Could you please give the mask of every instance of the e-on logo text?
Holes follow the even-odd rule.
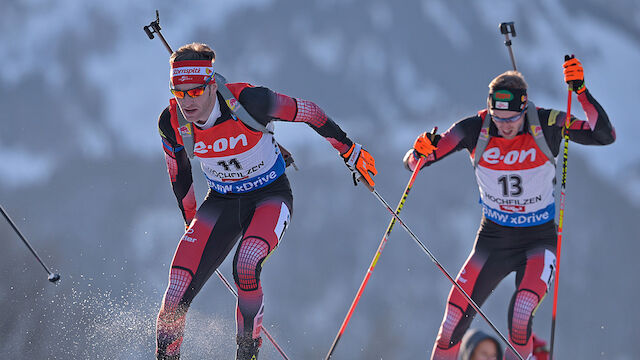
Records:
[[[535,162],[536,156],[536,148],[531,148],[527,150],[511,150],[506,155],[502,155],[498,147],[494,147],[485,151],[482,155],[482,159],[486,162],[490,164],[496,164],[501,161],[507,165],[511,165],[516,163],[522,163],[526,161],[527,157],[530,157],[530,162]]]
[[[239,142],[243,147],[248,145],[248,141],[245,134],[241,134],[237,137],[231,136],[228,138],[220,138],[216,140],[211,144],[207,145],[202,141],[197,142],[194,146],[194,152],[201,154],[207,153],[210,149],[214,152],[222,152],[228,149],[234,150]]]

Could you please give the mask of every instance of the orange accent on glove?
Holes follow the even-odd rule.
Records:
[[[572,55],[571,57],[565,55],[565,61],[563,65],[564,71],[564,78],[565,82],[571,86],[573,91],[580,94],[586,90],[586,88],[584,85],[584,70],[582,65],[580,61]]]
[[[425,132],[417,137],[412,148],[421,155],[426,157],[433,153],[437,148],[432,142],[438,142],[434,140],[436,136],[440,136],[432,133]]]
[[[372,177],[377,174],[377,170],[375,166],[375,160],[371,154],[364,149],[358,144],[354,143],[346,153],[342,155],[348,168],[355,174],[357,172],[368,183],[370,187],[374,187],[375,183]]]

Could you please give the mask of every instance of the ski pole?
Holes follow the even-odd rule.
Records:
[[[159,12],[160,11],[156,10],[156,20],[151,22],[149,25],[143,27],[143,29],[150,39],[154,39],[154,32],[158,35],[163,44],[170,54],[174,52],[161,33],[161,28],[159,24]],[[263,326],[262,329],[266,336],[285,360],[289,360],[283,349],[279,346],[275,340]],[[217,268],[216,273],[221,280],[224,284],[234,296],[237,300],[238,295],[231,285],[223,275]]]
[[[393,216],[387,228],[379,245],[372,261],[362,282],[337,334],[325,359],[326,360],[330,359],[337,345],[349,322],[354,310],[358,303],[381,254],[396,221],[396,220]],[[407,197],[419,172],[425,161],[425,157],[421,156],[417,163],[415,168],[403,193],[403,195],[396,209],[395,214],[399,214],[403,207]],[[432,131],[435,135],[437,128]]]
[[[393,210],[380,194],[361,177],[359,179],[384,206],[400,224],[420,248],[425,253],[429,256],[432,261],[441,271],[460,293],[465,297],[468,302],[499,336],[506,345],[517,355],[520,360],[525,360],[513,346],[484,313],[472,298],[468,294],[453,278],[423,243],[419,239],[397,214]]]
[[[285,353],[283,349],[279,346],[275,340],[263,326],[262,329],[266,336],[285,360],[289,360],[288,356]],[[224,284],[235,297],[238,298],[238,294],[228,281],[219,270],[220,269],[216,269],[215,271],[218,276]]]
[[[559,212],[557,249],[556,272],[554,283],[554,295],[552,315],[552,320],[550,340],[550,360],[553,360],[556,321],[559,278],[560,260],[562,240],[563,230],[563,224],[565,203],[566,191],[566,184],[568,157],[568,149],[569,137],[568,132],[570,125],[570,119],[572,96],[572,88],[569,84],[567,102],[567,109],[565,121],[564,141],[561,186],[561,194]],[[565,61],[569,60],[569,56],[565,54]]]
[[[52,273],[49,269],[44,263],[30,244],[17,227],[3,207],[0,204],[0,211],[16,233],[24,243],[33,255],[46,271],[48,275],[48,280],[53,283],[56,283],[60,279],[60,275],[56,273]]]
[[[149,25],[143,27],[143,29],[149,38],[150,39],[154,39],[154,33],[158,34],[159,37],[165,47],[169,52],[170,54],[174,53],[170,46],[161,33],[161,28],[159,24],[159,12],[160,11],[156,10],[156,20],[151,22]]]
[[[504,44],[508,49],[510,57],[514,70],[517,71],[515,60],[511,47],[512,43],[510,37],[509,39],[509,34],[512,34],[513,37],[516,37],[514,22],[504,22],[499,24],[499,28],[501,33],[505,35],[505,40]]]

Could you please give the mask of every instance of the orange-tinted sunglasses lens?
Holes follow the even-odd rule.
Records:
[[[187,94],[193,98],[203,95],[206,85],[203,85],[186,91],[183,91],[174,89],[170,89],[171,92],[176,98],[183,99],[186,95]]]
[[[190,96],[194,98],[200,96],[204,93],[205,87],[206,86],[201,86],[203,87],[199,87],[186,91]]]
[[[184,98],[185,94],[185,92],[183,91],[172,89],[170,89],[171,93],[177,98],[181,99]]]

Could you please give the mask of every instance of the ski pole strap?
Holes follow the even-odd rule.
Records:
[[[176,101],[176,112],[179,126],[178,130],[183,140],[183,144],[189,158],[193,160],[194,154],[194,147],[193,128],[193,124],[187,121],[185,117],[179,104]]]
[[[556,165],[556,160],[544,136],[535,104],[529,100],[527,106],[526,116],[528,121],[529,127],[527,130],[533,137],[538,147],[554,166]],[[491,122],[491,115],[488,110],[481,128],[474,152],[473,163],[473,167],[476,168],[490,140],[489,130]]]
[[[218,91],[222,96],[230,110],[233,117],[240,120],[246,125],[252,128],[260,131],[264,133],[273,134],[273,132],[268,129],[252,117],[226,86],[227,82],[226,78],[217,72],[215,74],[215,80],[218,85]],[[298,170],[294,163],[293,155],[281,145],[278,143],[278,145],[285,161],[286,166],[293,165],[296,170]]]

